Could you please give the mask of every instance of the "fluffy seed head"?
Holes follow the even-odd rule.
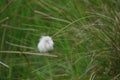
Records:
[[[42,36],[39,41],[38,46],[38,50],[41,52],[46,52],[52,50],[53,48],[54,43],[51,37],[49,36]]]

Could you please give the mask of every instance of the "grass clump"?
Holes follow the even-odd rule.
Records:
[[[120,78],[120,39],[120,15],[119,8],[120,10],[119,0],[114,1],[110,0],[103,1],[103,0],[98,1],[90,0],[82,0],[84,1],[78,0],[51,0],[53,1],[47,0],[18,0],[20,1],[15,0],[11,0],[7,2],[4,0],[2,0],[0,4],[0,37],[1,35],[0,42],[0,80],[58,80],[114,80],[119,80]],[[54,50],[46,54],[40,54],[37,48],[37,44],[41,35],[48,35],[52,37],[55,43]],[[1,62],[9,66],[7,69]],[[47,56],[34,56],[36,55],[49,55]],[[57,57],[49,57],[51,56],[57,55]],[[7,54],[9,53],[18,53],[16,54]],[[36,54],[34,55],[26,55],[28,54]]]

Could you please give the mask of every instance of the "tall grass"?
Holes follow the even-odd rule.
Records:
[[[0,4],[0,80],[119,80],[120,78],[120,25],[119,27],[120,21],[120,11],[119,13],[120,5],[120,0],[96,0],[98,1],[92,0],[10,0],[8,1],[2,0]],[[41,35],[47,35],[52,36],[55,43],[53,51],[47,53],[41,53],[40,54],[36,46]],[[16,52],[18,54],[12,54]],[[32,55],[26,55],[30,53]],[[8,67],[4,66],[7,65]]]

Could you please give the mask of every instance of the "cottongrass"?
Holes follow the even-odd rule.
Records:
[[[53,41],[51,37],[49,36],[42,36],[40,39],[39,43],[38,44],[38,50],[41,52],[47,52],[53,49],[54,42]]]

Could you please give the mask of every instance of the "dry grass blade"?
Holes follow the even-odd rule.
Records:
[[[0,19],[0,24],[4,22],[10,18],[8,17],[3,18],[1,21]]]
[[[95,73],[97,72],[93,72],[91,75],[89,80],[94,80],[96,75]]]
[[[15,0],[10,0],[6,6],[4,8],[0,10],[0,14],[4,12]]]
[[[88,66],[88,67],[85,71],[79,78],[80,79],[82,79],[89,71],[93,69],[96,65],[91,65],[93,66]]]
[[[109,20],[115,21],[114,20],[114,19],[109,16],[102,14],[94,12],[86,12],[92,14],[92,15],[96,15],[101,17],[106,18]]]
[[[72,23],[70,21],[58,18],[51,16],[47,14],[40,11],[35,10],[34,12],[38,14],[40,14],[47,17],[47,18],[59,21],[67,23]]]
[[[83,17],[76,20],[70,23],[64,27],[60,29],[54,34],[53,33],[53,37],[60,33],[61,33],[70,26],[79,21],[83,19],[85,19],[93,16],[85,16],[87,17]]]
[[[118,80],[120,77],[120,73],[117,75],[112,79],[110,80]]]
[[[59,57],[56,55],[51,55],[47,53],[36,53],[26,52],[14,51],[0,51],[0,53],[8,53],[13,54],[11,53],[16,54],[26,54],[31,55],[42,56],[55,57]]]
[[[8,68],[10,67],[6,64],[0,61],[0,65],[1,64],[6,67]]]
[[[34,50],[35,48],[25,46],[12,43],[7,41],[6,43],[12,46],[23,48],[30,49]]]
[[[0,26],[13,29],[17,30],[21,30],[30,31],[37,31],[35,29],[29,28],[20,28],[11,26],[9,25],[3,24]]]

